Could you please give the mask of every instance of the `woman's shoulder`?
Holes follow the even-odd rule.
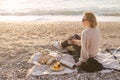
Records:
[[[82,31],[82,34],[90,34],[96,32],[94,33],[98,32],[99,34],[100,31],[98,27],[94,28],[88,28]]]
[[[83,34],[88,33],[90,30],[90,28],[87,28],[83,30],[82,33]]]
[[[81,34],[85,34],[87,30],[88,29],[84,29]]]

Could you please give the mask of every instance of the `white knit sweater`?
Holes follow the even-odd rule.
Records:
[[[95,28],[88,28],[83,31],[81,37],[81,44],[82,48],[81,49],[81,54],[80,52],[81,56],[81,58],[80,56],[79,61],[85,62],[89,57],[95,57],[97,55],[99,48],[100,33],[100,32],[98,27]]]

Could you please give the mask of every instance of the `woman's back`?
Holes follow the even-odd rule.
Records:
[[[88,28],[83,31],[83,40],[82,40],[82,43],[86,43],[84,44],[86,46],[82,48],[86,48],[81,50],[87,50],[89,57],[95,57],[98,52],[99,49],[100,32],[98,27],[95,27],[95,28]],[[82,53],[85,54],[85,53]],[[84,51],[83,51],[84,52]],[[86,52],[86,51],[85,52]]]

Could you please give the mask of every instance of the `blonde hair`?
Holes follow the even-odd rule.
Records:
[[[97,21],[95,15],[91,12],[85,12],[84,14],[86,18],[87,18],[91,25],[90,26],[91,28],[95,28],[97,25]]]

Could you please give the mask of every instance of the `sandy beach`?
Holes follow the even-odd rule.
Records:
[[[81,22],[32,22],[28,21],[30,22],[0,22],[0,79],[5,80],[10,80],[14,77],[15,80],[24,80],[28,70],[33,66],[27,63],[27,62],[32,54],[37,51],[39,51],[44,47],[50,47],[53,42],[58,40],[62,41],[66,39],[70,36],[76,34],[81,34],[82,30],[84,30],[84,27],[82,27]],[[99,22],[98,25],[99,29],[100,27],[101,34],[101,38],[100,49],[113,48],[115,48],[120,47],[120,22]]]

